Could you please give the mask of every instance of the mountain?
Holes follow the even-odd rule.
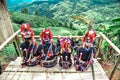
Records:
[[[43,2],[44,1],[53,1],[51,2],[56,1],[60,1],[58,0],[6,0],[6,5],[7,3],[8,8],[14,7],[20,4],[27,3],[31,3],[37,1]]]
[[[120,8],[119,10],[120,4],[119,6],[120,2],[119,0],[110,0],[112,1],[108,0],[58,0],[54,1],[36,1],[29,3],[23,3],[11,8],[11,9],[8,10],[13,11],[22,12],[27,11],[24,13],[31,15],[44,16],[50,18],[56,19],[57,20],[61,20],[65,22],[70,22],[74,24],[78,24],[75,26],[82,26],[82,22],[81,24],[80,21],[75,20],[70,17],[73,15],[79,16],[82,15],[89,19],[93,19],[94,18],[96,26],[98,24],[100,24],[109,23],[112,18],[118,16],[120,16]]]
[[[106,4],[116,2],[120,2],[120,0],[92,0],[90,1],[94,4]]]

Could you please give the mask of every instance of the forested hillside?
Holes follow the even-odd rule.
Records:
[[[55,36],[63,35],[64,36],[73,35],[71,36],[80,35],[84,35],[84,34],[88,27],[88,25],[84,24],[84,21],[74,19],[70,16],[76,16],[84,18],[89,21],[92,20],[94,21],[94,27],[96,31],[98,36],[99,36],[99,32],[103,32],[114,44],[120,48],[120,5],[120,1],[118,0],[46,0],[48,1],[40,0],[6,0],[7,5],[12,23],[13,25],[14,31],[17,31],[22,23],[29,23],[35,33],[35,35],[39,35],[42,30],[42,29],[47,28],[49,27]],[[117,54],[110,46],[106,41],[103,41],[101,48],[101,57],[103,61],[108,62],[108,60],[111,64],[111,67],[117,59],[117,56],[115,60],[112,56],[115,56],[112,54]],[[11,44],[4,48],[3,52],[0,52],[0,56],[1,56],[0,60],[5,61],[13,60],[16,56],[15,54],[15,50],[12,47],[14,46]],[[9,56],[10,58],[10,59],[6,57]],[[96,43],[98,42],[96,38]],[[109,75],[109,70],[107,72]],[[106,65],[104,66],[103,64],[104,68]],[[5,59],[4,57],[5,54]]]

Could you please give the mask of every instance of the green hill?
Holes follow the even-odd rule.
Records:
[[[76,22],[79,22],[72,19],[70,19],[70,16],[75,15],[80,16],[78,15],[83,15],[87,17],[88,18],[93,18],[93,16],[95,20],[95,24],[107,23],[111,24],[108,22],[115,16],[119,16],[120,11],[119,8],[119,4],[120,4],[119,0],[61,0],[56,3],[43,2],[39,1],[34,2],[30,3],[24,3],[11,8],[10,11],[13,11],[24,12],[24,10],[26,10],[26,14],[32,15],[45,16],[50,18],[62,20],[62,21],[73,22],[75,24],[76,24]]]
[[[14,31],[16,31],[21,27],[19,26],[23,23],[29,23],[33,29],[36,35],[40,35],[38,34],[43,30],[41,29],[48,28],[49,27],[52,31],[55,36],[60,35],[65,35],[63,36],[72,35],[77,35],[80,31],[73,26],[69,24],[72,24],[68,22],[69,23],[65,22],[62,21],[58,20],[57,20],[50,18],[43,17],[31,15],[24,14],[15,12],[10,12],[10,15],[14,29]]]

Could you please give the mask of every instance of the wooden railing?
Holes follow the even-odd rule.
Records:
[[[13,42],[13,44],[15,47],[15,49],[18,57],[20,55],[19,52],[20,54],[19,45],[18,47],[19,43],[20,45],[19,38],[17,38],[18,33],[19,35],[20,30],[19,30],[16,32],[11,36],[2,44],[0,46],[0,51],[7,45],[11,42]],[[0,75],[2,71],[1,61],[0,64]]]
[[[7,45],[11,42],[13,42],[14,46],[16,50],[17,54],[18,57],[20,54],[18,54],[20,51],[16,48],[19,46],[20,42],[19,38],[22,36],[18,35],[20,32],[20,30],[17,31],[11,36],[2,44],[0,46],[0,51]],[[82,38],[82,36],[53,36],[53,38],[64,37],[69,37],[78,38]],[[33,37],[38,38],[40,37],[35,35],[35,36]],[[15,41],[14,42],[14,40],[15,40]],[[16,43],[18,44],[15,44]]]
[[[95,55],[96,59],[98,55],[99,54],[102,42],[104,39],[107,43],[108,41],[108,43],[118,54],[118,58],[114,67],[111,73],[110,74],[109,79],[111,80],[120,62],[120,49],[111,42],[104,34],[100,32],[100,37],[98,45],[98,49],[96,53],[96,57]]]
[[[109,80],[111,80],[117,68],[120,61],[120,49],[113,44],[104,34],[100,32],[100,34],[99,41],[97,42],[99,42],[97,46],[98,47],[95,58],[97,58],[98,54],[99,54],[101,45],[103,40],[106,40],[110,45],[118,54],[119,56],[117,61],[111,73],[109,78],[111,79]],[[17,32],[16,32],[9,38],[0,46],[0,51],[8,44],[10,43],[8,42],[15,40],[17,44],[16,46],[14,43],[15,47],[16,48],[19,46],[20,43],[19,40],[20,35],[19,37],[18,35],[20,31],[19,29]],[[54,38],[61,37],[71,37],[76,38],[80,38],[83,36],[54,36]],[[39,36],[34,36],[35,38],[39,38]],[[21,51],[17,49],[15,50],[18,52],[19,52]],[[21,54],[17,54],[18,56]],[[94,80],[95,80],[95,79],[94,78]]]
[[[20,46],[20,41],[18,37],[18,35],[20,31],[19,29],[18,31],[17,31],[11,36],[2,44],[0,46],[0,51],[7,45],[11,42],[13,42],[13,44],[15,48],[15,50],[17,54],[17,56],[20,56],[20,51],[19,44]]]
[[[17,35],[19,34],[20,30],[19,30],[16,32],[11,36],[2,44],[0,46],[0,52],[9,42],[10,44],[10,41],[14,40]]]

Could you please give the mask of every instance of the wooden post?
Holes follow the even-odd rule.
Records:
[[[91,64],[92,74],[93,80],[95,80],[94,68],[93,63]]]
[[[101,46],[103,39],[100,35],[98,42],[99,42],[97,48],[98,50],[96,52],[95,58],[97,58],[100,52]]]
[[[15,40],[13,43],[13,44],[15,48],[16,54],[17,52],[17,57],[20,56],[19,53],[19,51]]]
[[[19,56],[21,56],[20,44],[20,40],[18,36],[16,36],[15,39],[18,51],[19,52]]]
[[[112,78],[120,62],[120,54],[118,58],[118,59],[110,75],[109,79],[112,80]]]
[[[18,45],[20,45],[20,41],[18,35],[16,35],[15,39]]]
[[[0,75],[2,73],[2,69],[1,60],[0,63]]]

